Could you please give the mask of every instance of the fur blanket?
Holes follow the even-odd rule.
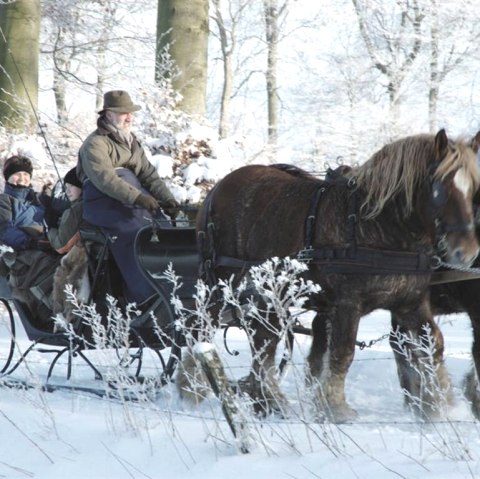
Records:
[[[75,319],[74,306],[71,301],[67,300],[65,288],[68,284],[72,285],[76,297],[79,303],[84,303],[88,301],[91,289],[88,272],[88,261],[87,252],[83,244],[77,243],[66,255],[62,257],[60,265],[58,266],[54,275],[52,299],[53,303],[53,314],[61,316],[68,325]],[[55,331],[59,330],[59,325],[55,324]]]

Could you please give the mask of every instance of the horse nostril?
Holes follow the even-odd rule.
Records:
[[[452,251],[451,258],[452,263],[458,265],[469,267],[472,265],[479,252],[477,248],[474,253],[470,254],[465,254],[465,251],[461,248],[457,248]]]
[[[466,260],[466,258],[462,248],[457,248],[452,251],[452,260],[454,264],[465,264]]]

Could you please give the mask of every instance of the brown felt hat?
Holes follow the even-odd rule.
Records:
[[[128,92],[120,90],[115,90],[104,93],[104,102],[102,110],[98,112],[100,114],[107,110],[108,110],[120,113],[129,113],[138,111],[142,108],[140,106],[133,103]]]

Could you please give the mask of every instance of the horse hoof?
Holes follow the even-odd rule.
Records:
[[[267,416],[274,415],[281,418],[286,418],[289,406],[289,402],[280,390],[275,390],[267,391],[259,386],[256,382],[252,382],[251,378],[247,377],[239,380],[233,390],[238,394],[245,394],[250,398],[254,414],[261,418],[266,418]]]
[[[358,417],[358,413],[352,408],[345,404],[344,405],[334,406],[330,406],[326,414],[326,418],[331,422],[337,424],[347,423],[354,421]]]
[[[471,409],[472,413],[476,419],[480,420],[480,385],[479,387],[477,376],[473,369],[467,373],[464,379],[463,384],[464,395],[471,405]]]

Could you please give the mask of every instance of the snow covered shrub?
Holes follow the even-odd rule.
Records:
[[[299,312],[304,312],[304,307],[309,295],[319,290],[319,286],[300,277],[307,267],[304,263],[288,258],[271,258],[261,265],[250,268],[248,276],[241,281],[238,287],[234,287],[233,280],[220,280],[216,286],[210,287],[200,280],[197,282],[195,299],[196,303],[195,310],[186,310],[176,295],[177,286],[174,287],[172,301],[179,319],[177,325],[183,332],[190,350],[199,342],[211,342],[219,325],[211,309],[220,310],[219,317],[226,317],[233,314],[241,328],[244,329],[251,344],[255,332],[251,326],[255,322],[263,324],[280,338],[284,337],[291,328]],[[176,381],[177,386],[187,388],[189,393],[199,388],[199,383],[192,384],[191,380],[199,381],[199,376],[195,371],[191,371],[192,360],[188,360],[179,371]],[[171,270],[166,272],[166,277],[172,281],[174,285],[178,284],[178,279]],[[268,323],[268,317],[273,314],[278,318],[278,323],[273,326]],[[179,391],[183,395],[185,391]]]

